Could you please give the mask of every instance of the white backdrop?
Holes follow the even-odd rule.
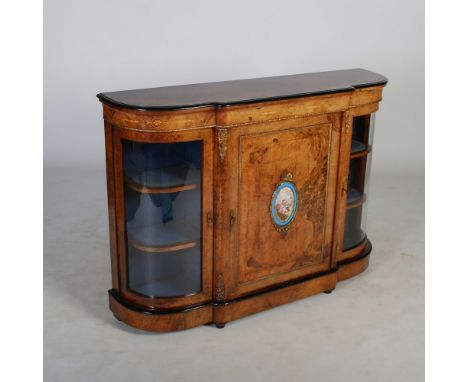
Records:
[[[381,108],[377,115],[373,164],[373,172],[422,172],[424,164],[424,2],[420,0],[353,0],[300,0],[176,1],[142,0],[45,0],[44,8],[44,166],[49,167],[104,167],[104,139],[101,106],[95,96],[98,92],[290,74],[360,67],[378,72],[389,78]]]

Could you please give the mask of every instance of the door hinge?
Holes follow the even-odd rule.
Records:
[[[214,219],[213,214],[211,211],[207,213],[207,221],[210,226],[212,226],[214,222]]]
[[[348,187],[348,179],[346,178],[342,181],[341,192],[341,197],[343,197],[347,191]]]
[[[231,209],[229,216],[229,224],[231,228],[234,224],[236,220],[236,218],[234,213]]]

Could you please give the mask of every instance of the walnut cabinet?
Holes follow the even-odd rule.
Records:
[[[211,323],[221,328],[229,321],[321,292],[331,292],[338,282],[361,273],[368,266],[371,244],[365,233],[365,224],[374,119],[387,79],[381,75],[361,69],[128,91],[99,93],[98,97],[102,103],[105,129],[112,285],[109,291],[110,307],[116,318],[133,327],[153,331],[174,331]]]

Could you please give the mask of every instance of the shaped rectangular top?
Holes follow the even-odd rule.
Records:
[[[223,106],[283,99],[350,91],[360,88],[387,84],[387,79],[382,75],[362,69],[344,70],[291,75],[219,82],[186,85],[101,93],[96,96],[103,102],[125,108],[145,110],[169,110],[213,106]]]

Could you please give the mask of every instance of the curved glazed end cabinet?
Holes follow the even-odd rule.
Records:
[[[222,328],[228,321],[322,292],[331,292],[338,282],[361,273],[368,265],[371,245],[365,234],[366,203],[374,119],[387,79],[381,75],[361,69],[117,92],[102,93],[97,96],[102,101],[105,127],[112,286],[109,291],[110,307],[116,318],[135,328],[153,331],[174,331],[210,323]]]

